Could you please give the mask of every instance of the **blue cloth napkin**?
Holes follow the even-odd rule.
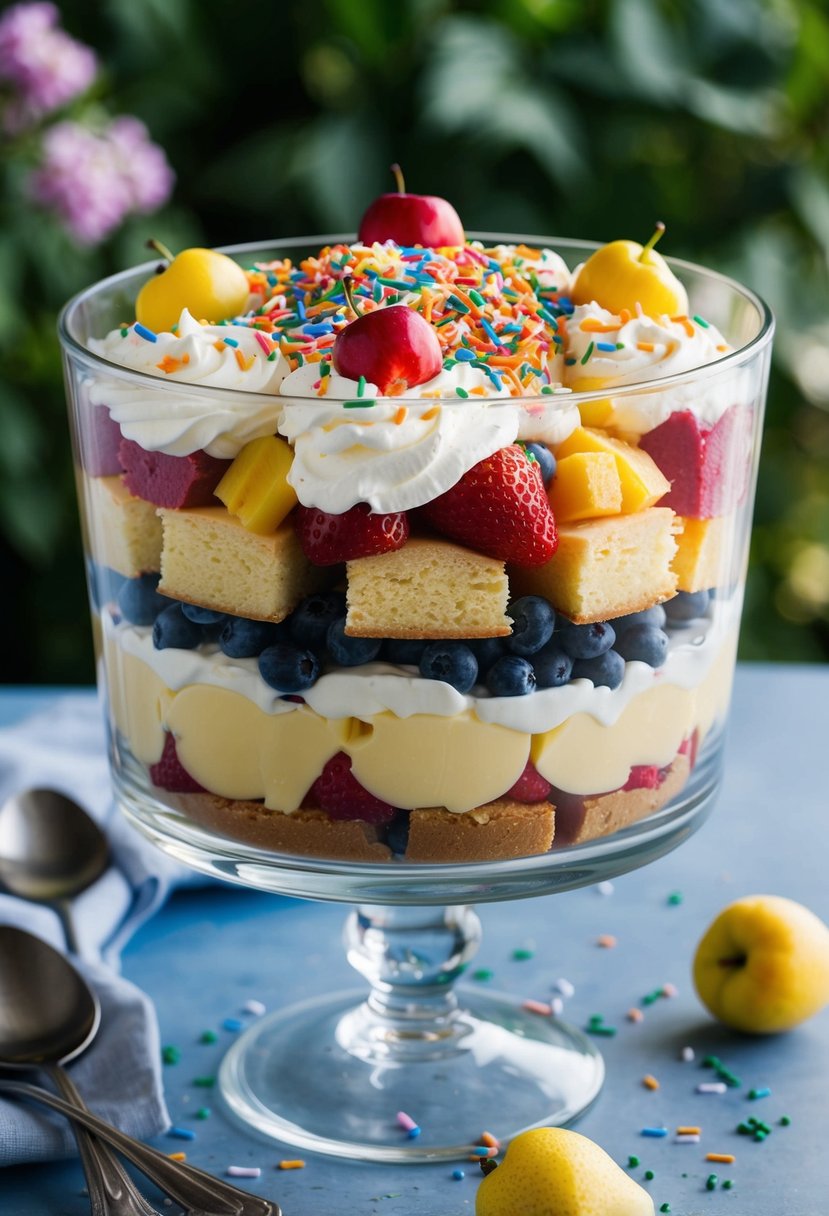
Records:
[[[147,1139],[171,1125],[163,1095],[158,1025],[153,1007],[147,996],[118,974],[118,952],[133,933],[162,904],[173,886],[192,880],[189,873],[163,855],[124,821],[113,805],[106,755],[105,735],[100,706],[93,696],[67,695],[17,725],[0,731],[0,801],[28,787],[51,787],[71,796],[107,829],[113,863],[103,876],[74,900],[71,909],[82,957],[73,960],[99,995],[102,1007],[101,1027],[91,1047],[68,1067],[84,1098],[95,1112],[132,1135]],[[28,1103],[0,1098],[0,1166],[70,1156],[77,1150],[67,1122]],[[0,923],[22,927],[65,951],[64,935],[57,915],[50,908],[0,894]]]

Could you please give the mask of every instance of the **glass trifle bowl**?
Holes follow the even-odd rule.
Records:
[[[219,1078],[229,1107],[262,1132],[307,1149],[374,1160],[417,1161],[466,1155],[483,1125],[505,1140],[528,1126],[569,1122],[596,1098],[604,1071],[599,1053],[577,1029],[488,993],[456,995],[452,987],[476,949],[479,927],[468,903],[525,897],[580,886],[643,865],[679,843],[704,820],[717,791],[736,650],[773,322],[765,304],[739,284],[689,263],[669,263],[689,301],[673,313],[570,297],[597,246],[564,239],[477,234],[455,250],[363,244],[341,235],[241,246],[225,251],[249,272],[246,308],[209,324],[183,312],[169,332],[134,323],[136,296],[157,266],[140,266],[96,285],[70,302],[60,319],[96,647],[116,799],[127,816],[163,850],[204,872],[277,893],[358,904],[345,929],[349,959],[373,985],[369,998],[341,993],[261,1019],[228,1053]],[[394,1116],[414,1103],[429,1110],[428,1128],[407,1138]],[[438,358],[420,379],[409,370],[422,358]],[[364,330],[355,357],[341,335]]]

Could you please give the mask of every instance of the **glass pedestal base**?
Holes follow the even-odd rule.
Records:
[[[460,1005],[433,1035],[412,1034],[406,1051],[406,1031],[396,1032],[394,1050],[385,1059],[382,1043],[370,1035],[374,1018],[368,1003],[360,1004],[361,992],[340,993],[300,1004],[265,1017],[240,1037],[224,1058],[219,1075],[220,1090],[229,1108],[247,1125],[269,1137],[307,1151],[376,1162],[411,1163],[467,1158],[485,1129],[503,1143],[532,1125],[566,1125],[590,1106],[599,1093],[604,1075],[604,1062],[590,1041],[567,1023],[524,1010],[513,998],[461,989],[457,994]],[[420,1125],[420,1133],[412,1139],[396,1118],[400,1110]]]

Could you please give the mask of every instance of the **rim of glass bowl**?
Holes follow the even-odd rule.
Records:
[[[726,288],[749,303],[756,310],[760,327],[749,341],[715,360],[669,376],[645,378],[621,385],[610,385],[602,389],[521,397],[521,402],[548,404],[557,397],[562,401],[579,403],[604,398],[610,390],[616,398],[639,394],[645,391],[659,391],[718,375],[730,367],[740,365],[770,342],[774,329],[774,318],[770,308],[760,296],[729,276],[685,260],[667,257],[666,262],[675,271],[685,271]],[[155,391],[178,393],[186,387],[197,387],[200,395],[220,401],[224,399],[271,400],[280,394],[263,394],[181,380],[174,382],[110,361],[91,351],[73,332],[73,325],[83,304],[104,291],[136,280],[136,288],[147,276],[150,268],[158,264],[157,258],[101,280],[72,297],[61,310],[58,320],[58,334],[64,349],[88,364],[97,365],[118,378],[145,383]],[[244,243],[217,247],[218,251],[234,257],[259,255],[302,247],[310,253],[327,245],[355,242],[355,233],[333,233]],[[594,250],[602,246],[599,242],[553,236],[475,231],[467,234],[468,239],[497,244],[524,244],[551,249],[563,255],[568,252]],[[393,399],[398,402],[421,401],[420,397],[408,398],[402,395]],[[350,399],[326,396],[326,402],[337,403]],[[299,399],[285,396],[286,405]]]

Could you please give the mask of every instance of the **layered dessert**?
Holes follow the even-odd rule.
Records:
[[[442,200],[398,193],[371,205],[356,240],[308,250],[305,256],[252,259],[243,266],[211,250],[189,250],[147,276],[132,317],[92,339],[75,404],[79,473],[96,629],[117,771],[157,800],[221,835],[281,853],[359,860],[430,862],[479,861],[544,853],[626,828],[678,796],[726,713],[736,645],[759,384],[733,357],[729,337],[690,304],[684,287],[652,247],[617,240],[571,266],[554,249],[466,240],[454,211]]]

